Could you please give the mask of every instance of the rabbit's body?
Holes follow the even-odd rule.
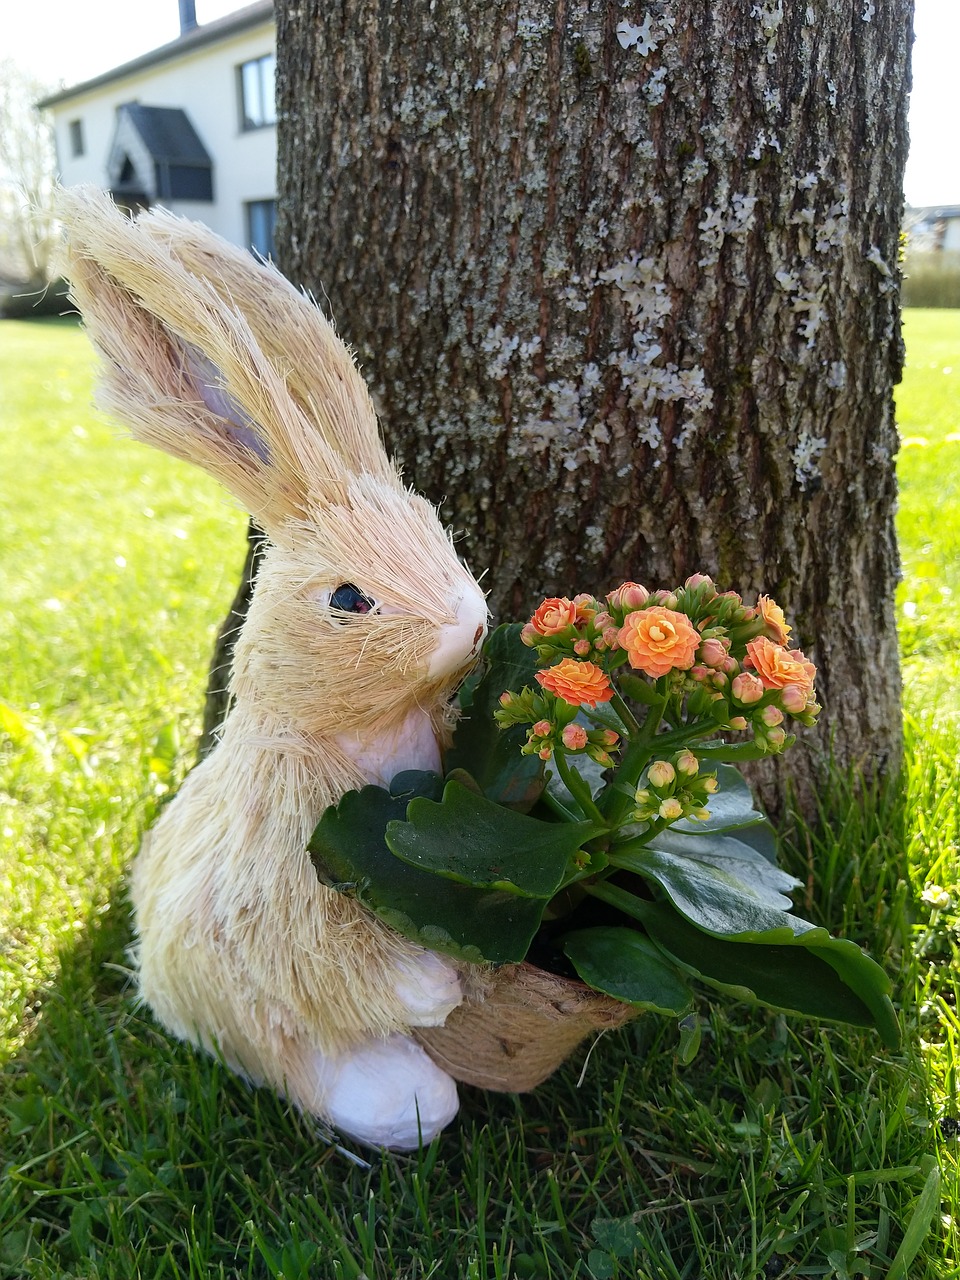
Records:
[[[461,998],[455,967],[389,930],[350,899],[319,884],[305,846],[322,812],[347,790],[414,768],[438,769],[453,687],[475,658],[485,629],[486,605],[427,503],[405,489],[383,453],[365,384],[326,320],[281,277],[200,227],[159,211],[131,223],[97,192],[65,195],[62,212],[68,228],[66,272],[94,342],[106,359],[100,402],[130,424],[136,437],[206,467],[237,494],[270,536],[250,610],[235,649],[231,711],[214,752],[192,772],[147,839],[131,871],[142,995],[172,1033],[219,1053],[235,1068],[365,1141],[405,1147],[432,1136],[456,1111],[455,1086],[405,1033],[410,1027],[440,1024]]]

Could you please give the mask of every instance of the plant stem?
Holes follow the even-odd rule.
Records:
[[[609,703],[617,713],[627,730],[629,735],[633,736],[641,732],[641,726],[629,708],[620,694],[615,692]]]
[[[563,749],[558,746],[554,752],[554,760],[561,778],[570,793],[579,805],[585,817],[601,823],[607,826],[607,821],[603,814],[594,802],[589,787],[580,777],[573,774],[568,766]]]

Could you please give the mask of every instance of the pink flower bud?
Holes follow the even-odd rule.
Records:
[[[571,750],[581,750],[587,745],[587,731],[583,726],[575,723],[572,723],[565,726],[561,735],[562,741],[564,746]]]
[[[766,726],[772,728],[782,724],[784,716],[781,710],[777,707],[771,704],[762,709],[761,715],[761,719]]]
[[[781,727],[774,727],[767,735],[767,740],[773,750],[779,750],[784,744],[786,737],[786,731]]]
[[[720,668],[728,656],[729,641],[725,642],[719,638],[715,637],[706,640],[701,644],[698,656],[701,662],[710,668]]]
[[[602,637],[604,644],[610,649],[615,649],[619,642],[619,629],[614,624],[603,629]]]
[[[574,643],[573,647],[574,651],[578,656],[585,657],[591,652],[591,644],[589,640],[581,639]]]
[[[686,579],[684,586],[689,589],[693,589],[705,585],[714,586],[713,582],[710,576],[700,573],[695,573]]]
[[[780,700],[784,710],[793,715],[801,714],[806,708],[808,695],[806,691],[797,685],[789,685],[781,690]]]
[[[552,749],[548,746],[544,746],[538,751],[538,757],[544,760],[549,760],[552,755]]]
[[[602,750],[591,745],[587,751],[588,756],[598,764],[605,768],[613,767],[614,761],[608,752]]]
[[[683,810],[681,802],[673,796],[662,801],[658,810],[659,816],[669,822],[675,821],[682,816]]]
[[[520,639],[527,647],[534,647],[541,641],[542,637],[541,633],[531,624],[527,623],[521,628]]]
[[[734,675],[738,673],[739,669],[739,664],[736,659],[728,655],[725,659],[720,669],[729,675]]]
[[[615,731],[608,729],[601,730],[601,740],[604,746],[609,747],[615,746],[619,743],[620,735]]]
[[[662,788],[668,786],[674,782],[676,777],[676,772],[672,764],[664,760],[657,760],[650,765],[648,771],[648,781],[654,788]]]
[[[499,702],[502,707],[508,707],[514,702],[514,695],[509,690],[502,693],[499,698]]]
[[[594,616],[593,620],[594,626],[601,631],[610,626],[614,625],[613,619],[609,613],[605,611],[601,611]]]
[[[745,731],[748,727],[747,721],[743,716],[732,717],[729,723],[729,727],[734,730],[739,731]]]
[[[745,705],[750,705],[759,701],[764,696],[764,686],[758,677],[748,672],[742,672],[732,680],[731,692],[736,700]]]
[[[545,737],[549,736],[552,730],[552,724],[547,720],[541,720],[532,725],[532,733],[537,736],[541,737]]]
[[[708,679],[711,673],[709,669],[701,664],[697,664],[692,667],[690,671],[690,675],[695,681],[702,682]]]
[[[675,764],[678,772],[688,777],[693,777],[697,775],[699,771],[699,762],[696,756],[690,750],[685,750],[676,757]]]
[[[627,609],[635,609],[643,607],[649,596],[648,590],[640,584],[631,582],[626,582],[609,594],[606,598],[612,608]]]

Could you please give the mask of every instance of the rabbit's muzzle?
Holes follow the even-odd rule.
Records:
[[[472,584],[465,588],[453,608],[454,621],[441,627],[437,644],[430,657],[428,670],[431,678],[442,678],[458,672],[473,662],[478,655],[487,629],[487,608],[484,596],[477,587]]]

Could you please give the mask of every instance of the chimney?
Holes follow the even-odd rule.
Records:
[[[195,0],[178,0],[179,5],[180,31],[181,37],[197,27],[196,10]]]

